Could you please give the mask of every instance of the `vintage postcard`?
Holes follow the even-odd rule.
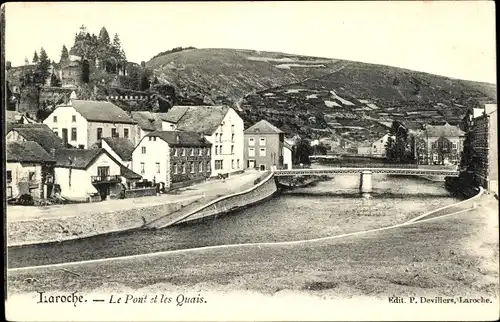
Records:
[[[495,9],[492,1],[256,2],[176,2],[13,2],[2,5],[2,93],[4,172],[5,315],[8,321],[278,321],[497,320],[499,316],[498,174]]]

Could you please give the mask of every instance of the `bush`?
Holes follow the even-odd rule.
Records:
[[[18,202],[19,205],[34,205],[34,200],[32,196],[28,194],[24,194],[19,197]]]

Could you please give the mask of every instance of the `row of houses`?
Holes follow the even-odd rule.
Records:
[[[23,194],[29,194],[36,198],[46,198],[55,194],[67,199],[78,201],[99,200],[117,196],[124,191],[132,191],[148,186],[166,190],[223,175],[234,174],[249,169],[267,170],[273,168],[292,167],[291,147],[284,142],[284,133],[264,119],[245,131],[243,121],[233,108],[225,106],[175,106],[166,113],[155,113],[144,111],[127,113],[111,102],[101,101],[87,101],[74,99],[68,104],[59,106],[40,124],[9,123],[7,128],[8,196],[13,198]]]
[[[447,123],[443,125],[423,125],[422,129],[409,131],[410,137],[410,144],[409,148],[413,151],[419,164],[458,164],[463,148],[463,144],[465,137],[465,132],[458,127]],[[388,133],[371,143],[360,144],[357,148],[357,154],[382,158],[386,157],[386,145],[390,138],[395,139],[391,134]]]

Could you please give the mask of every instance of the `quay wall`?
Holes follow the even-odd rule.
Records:
[[[246,207],[264,200],[273,196],[278,190],[274,176],[272,172],[268,172],[255,181],[258,182],[252,187],[244,191],[225,196],[217,199],[190,212],[172,221],[164,226],[163,227],[190,222],[196,221],[214,216],[218,216],[239,209]]]
[[[188,200],[179,201],[157,205],[112,211],[76,215],[72,216],[53,218],[36,219],[17,221],[7,221],[7,246],[17,246],[62,241],[87,237],[132,229],[140,228],[144,225],[144,221],[148,222],[161,215],[173,213],[190,204],[196,202],[197,199],[186,199]]]

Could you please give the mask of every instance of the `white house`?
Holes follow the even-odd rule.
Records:
[[[219,174],[234,173],[244,170],[244,124],[242,119],[235,110],[227,106],[174,106],[168,111],[163,119],[166,127],[173,127],[178,131],[196,132],[204,134],[206,139],[212,144],[212,176],[216,176]]]
[[[163,188],[167,188],[184,183],[189,183],[204,180],[211,176],[211,143],[206,139],[204,135],[196,132],[172,131],[155,131],[145,136],[139,143],[133,152],[132,157],[132,169],[148,181],[161,184]]]
[[[283,146],[283,165],[284,169],[286,169],[291,170],[293,165],[293,159],[292,154],[293,146],[291,145],[285,140]]]
[[[75,147],[82,149],[86,149],[98,142],[101,138],[108,137],[123,137],[129,139],[134,145],[136,142],[137,122],[132,119],[125,111],[110,102],[100,101],[70,100],[69,104],[58,106],[43,122],[59,136],[65,142]]]
[[[87,201],[93,197],[98,196],[98,199],[105,200],[109,196],[116,197],[122,188],[121,169],[120,163],[116,160],[104,149],[57,149],[54,154],[56,162],[54,170],[54,182],[60,195],[68,200],[77,201]]]
[[[374,156],[385,157],[386,153],[386,149],[385,146],[388,140],[391,135],[388,133],[384,135],[384,136],[377,140],[372,143],[371,148],[371,152],[372,156]]]

